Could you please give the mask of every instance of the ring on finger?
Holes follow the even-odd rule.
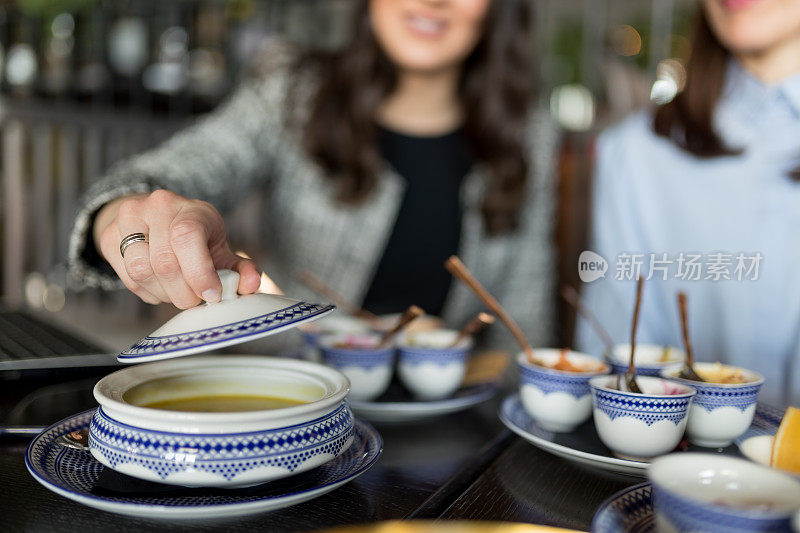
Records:
[[[125,250],[131,245],[138,242],[148,243],[148,237],[143,233],[133,233],[127,235],[121,240],[119,248],[121,256],[124,258]]]

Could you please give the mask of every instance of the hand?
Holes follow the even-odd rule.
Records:
[[[202,301],[215,302],[220,301],[222,288],[216,269],[231,269],[240,273],[239,294],[253,293],[260,284],[260,273],[252,261],[235,255],[228,245],[223,218],[210,203],[185,198],[165,190],[157,190],[150,194],[130,196],[118,199],[103,207],[96,218],[93,230],[96,244],[100,253],[113,268],[126,287],[146,302],[153,304],[169,302],[182,309],[193,307]],[[148,235],[149,243],[137,242],[128,246],[123,259],[118,248],[122,239],[133,232]]]

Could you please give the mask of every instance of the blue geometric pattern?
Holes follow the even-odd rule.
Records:
[[[636,375],[649,376],[658,377],[663,369],[670,366],[669,365],[649,366],[637,362],[636,367]],[[628,363],[623,363],[612,360],[609,362],[612,368],[612,374],[624,374],[628,368]]]
[[[379,366],[383,366],[392,365],[395,357],[395,352],[394,348],[384,349],[380,351],[370,350],[348,349],[333,349],[321,347],[323,358],[326,364],[338,368],[352,366],[364,368],[373,368]]]
[[[374,465],[382,451],[382,438],[372,427],[361,421],[355,421],[353,444],[339,456],[328,463],[292,478],[293,482],[279,486],[269,483],[263,485],[264,489],[260,491],[229,489],[222,494],[217,491],[211,494],[203,494],[202,489],[197,489],[190,495],[154,495],[149,497],[124,495],[116,496],[100,496],[92,493],[104,467],[87,451],[72,449],[58,443],[58,437],[73,431],[87,429],[95,411],[89,410],[56,423],[34,438],[27,449],[25,458],[26,466],[33,476],[47,487],[63,490],[82,500],[119,504],[128,508],[142,508],[142,513],[152,514],[154,506],[176,508],[197,508],[231,506],[256,502],[277,502],[353,479]]]
[[[242,321],[203,330],[161,337],[147,337],[118,355],[118,360],[132,359],[152,355],[168,353],[205,346],[210,346],[236,339],[257,335],[298,322],[329,311],[336,307],[329,305],[305,303],[301,302],[285,309]]]
[[[691,386],[697,389],[697,394],[694,400],[694,405],[700,406],[710,412],[719,407],[734,407],[744,411],[749,407],[756,403],[758,394],[761,387],[761,383],[750,386],[731,388],[716,386],[713,384],[707,384],[691,382]]]
[[[595,373],[584,373],[572,375],[553,371],[545,368],[535,368],[531,366],[519,364],[522,384],[530,384],[540,389],[545,395],[554,392],[562,392],[570,394],[578,399],[590,393],[589,380],[593,377],[603,374],[605,372]]]
[[[688,408],[692,400],[692,396],[676,396],[658,397],[641,394],[623,394],[619,392],[611,392],[593,388],[592,390],[595,408],[606,414],[613,420],[618,417],[631,417],[643,421],[649,426],[661,420],[668,420],[677,425],[687,416]]]
[[[467,357],[468,348],[454,349],[431,349],[408,347],[403,346],[398,349],[398,357],[401,362],[409,365],[434,364],[444,366],[453,363],[460,363],[465,361]]]
[[[129,463],[141,466],[155,473],[163,480],[177,472],[198,470],[218,475],[229,481],[242,472],[265,466],[279,467],[294,472],[304,461],[321,454],[337,455],[353,434],[353,417],[347,404],[343,404],[332,413],[310,422],[290,427],[258,432],[212,435],[172,433],[135,428],[112,419],[99,407],[90,424],[89,445],[113,466]]]
[[[646,482],[625,489],[613,495],[600,506],[593,519],[590,530],[594,533],[650,533],[655,532],[654,509],[651,484]]]
[[[735,440],[736,444],[741,447],[742,443],[749,438],[756,436],[769,435],[775,435],[781,422],[785,412],[784,410],[761,403],[757,403],[752,423],[746,432]]]
[[[762,512],[758,513],[741,508],[714,506],[707,502],[685,498],[667,490],[655,483],[653,483],[653,498],[656,511],[664,515],[671,524],[680,532],[717,531],[750,532],[791,532],[791,514],[787,513],[783,516],[777,516],[773,513]]]

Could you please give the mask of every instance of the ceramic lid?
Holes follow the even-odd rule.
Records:
[[[221,301],[217,303],[205,303],[179,313],[154,332],[118,355],[117,360],[123,363],[137,363],[190,355],[257,339],[316,320],[330,313],[335,309],[334,305],[309,303],[277,295],[259,293],[244,295],[237,295],[239,273],[228,270],[219,270],[219,274],[223,288]]]

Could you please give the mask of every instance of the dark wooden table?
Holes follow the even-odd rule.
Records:
[[[612,493],[642,480],[583,468],[533,447],[504,429],[495,412],[502,396],[467,412],[423,422],[399,424],[374,424],[385,440],[384,453],[377,465],[354,481],[318,499],[286,509],[253,516],[219,521],[167,522],[125,517],[89,508],[56,495],[38,484],[28,473],[23,462],[26,439],[0,437],[0,531],[121,532],[132,531],[305,531],[340,525],[409,518],[521,521],[587,530],[597,506]],[[0,417],[15,423],[42,422],[43,417],[59,418],[95,406],[89,391],[102,372],[95,375],[67,376],[0,383]],[[40,389],[45,393],[22,409],[11,410],[22,398],[31,399]]]

